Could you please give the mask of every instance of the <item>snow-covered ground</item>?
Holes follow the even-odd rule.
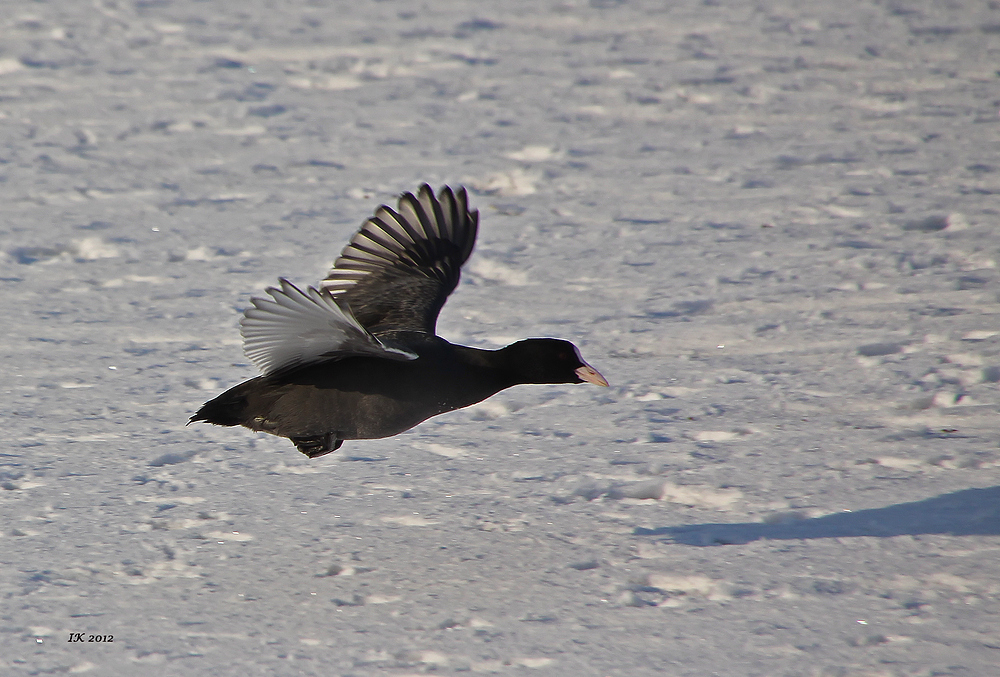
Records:
[[[1000,664],[1000,236],[1000,3],[909,0],[827,2],[602,0],[469,2],[254,0],[227,3],[178,0],[4,1],[0,27],[0,344],[4,423],[0,441],[0,673],[130,675],[385,675],[478,673],[508,675],[992,676]],[[309,462],[284,439],[184,422],[204,400],[255,374],[238,343],[240,310],[279,276],[314,284],[373,207],[422,182],[468,186],[482,214],[480,244],[438,327],[452,341],[492,347],[529,335],[573,339],[613,386],[523,386],[390,439],[346,443],[339,453]]]

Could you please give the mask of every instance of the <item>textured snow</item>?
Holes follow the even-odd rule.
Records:
[[[141,0],[68,3],[6,0],[0,24],[0,346],[5,423],[0,438],[0,674],[395,675],[423,674],[865,676],[995,675],[1000,661],[1000,273],[1000,86],[1000,5],[994,2],[748,2],[627,0],[378,2]],[[310,462],[282,438],[184,422],[205,400],[256,373],[240,349],[239,314],[281,275],[302,287],[315,284],[372,209],[423,182],[468,186],[482,216],[479,244],[437,327],[451,341],[489,347],[532,335],[572,339],[612,386],[522,386],[384,441],[348,442],[338,453]],[[70,634],[113,636],[114,642],[68,642]]]

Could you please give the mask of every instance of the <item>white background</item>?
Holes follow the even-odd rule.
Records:
[[[0,673],[15,675],[405,675],[409,674],[787,676],[994,675],[1000,662],[1000,448],[998,444],[1000,193],[1000,5],[995,2],[566,1],[558,2],[169,0],[66,2],[5,1],[0,29],[0,518]],[[317,282],[366,215],[422,182],[468,186],[482,215],[479,245],[438,326],[448,340],[489,348],[532,335],[572,339],[613,386],[523,386],[390,439],[346,443],[340,452],[310,462],[285,439],[185,422],[203,401],[256,373],[240,349],[237,321],[250,299],[282,275],[303,286]],[[114,636],[112,644],[67,642],[70,632]]]

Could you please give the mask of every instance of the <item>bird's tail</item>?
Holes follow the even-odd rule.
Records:
[[[244,422],[247,405],[247,398],[245,394],[237,392],[233,389],[223,393],[205,404],[189,419],[188,424],[198,421],[203,421],[222,426],[233,426],[240,425]]]

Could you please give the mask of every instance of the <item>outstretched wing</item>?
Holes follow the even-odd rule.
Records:
[[[436,197],[428,185],[424,183],[415,194],[405,193],[400,197],[397,209],[382,205],[353,237],[321,285],[339,303],[346,304],[358,322],[372,334],[395,331],[415,331],[433,334],[439,313],[448,296],[459,283],[461,266],[468,258],[474,246],[478,228],[478,210],[469,210],[467,193],[464,187],[455,192],[449,187],[442,188]]]
[[[265,375],[271,375],[313,362],[355,355],[368,355],[397,360],[415,359],[415,354],[385,346],[361,326],[351,313],[340,307],[330,293],[310,287],[303,292],[285,279],[280,279],[281,288],[269,288],[265,291],[274,299],[251,298],[252,307],[245,311],[241,324],[244,352]]]

